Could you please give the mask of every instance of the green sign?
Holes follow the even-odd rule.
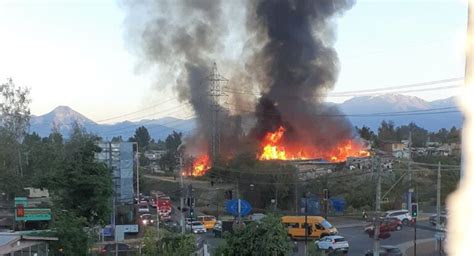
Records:
[[[23,205],[24,207],[28,207],[28,199],[25,197],[16,197],[14,198],[15,208],[18,205]]]
[[[15,220],[18,221],[47,221],[51,220],[51,209],[47,208],[24,208],[24,216],[19,218],[15,212]]]

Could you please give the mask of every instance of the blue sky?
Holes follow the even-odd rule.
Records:
[[[115,0],[2,0],[0,6],[0,79],[12,77],[17,84],[30,87],[33,101],[31,106],[33,114],[44,114],[59,105],[67,105],[96,121],[137,110],[173,96],[168,93],[160,93],[153,89],[153,74],[137,71],[137,60],[125,40],[124,24],[125,12]],[[372,1],[360,1],[342,17],[337,20],[337,38],[336,47],[341,61],[341,72],[334,92],[349,91],[394,86],[464,76],[464,34],[466,30],[467,3],[462,0],[441,1],[393,0]],[[456,95],[458,90],[445,90],[411,94],[430,100]],[[330,101],[341,102],[347,98],[329,97]]]

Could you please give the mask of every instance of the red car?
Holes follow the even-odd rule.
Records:
[[[394,231],[398,231],[402,229],[403,225],[402,221],[396,218],[386,218],[381,220],[380,227],[380,233],[379,237],[382,239],[386,239],[386,238],[390,237],[390,232]],[[374,225],[373,224],[366,226],[366,227],[364,231],[372,238],[374,235]]]
[[[387,226],[387,229],[390,231],[398,231],[402,229],[403,227],[403,222],[397,218],[385,218],[381,224],[381,226]]]

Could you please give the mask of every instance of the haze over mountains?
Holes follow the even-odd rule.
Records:
[[[417,97],[398,94],[387,94],[379,96],[361,96],[352,98],[338,105],[344,114],[345,113],[354,126],[362,127],[363,125],[367,126],[376,131],[382,120],[393,120],[397,126],[414,122],[419,126],[431,131],[435,131],[441,128],[450,128],[453,126],[460,127],[462,123],[462,115],[456,105],[454,97],[429,102]],[[62,134],[66,136],[70,133],[73,123],[77,122],[83,126],[87,131],[95,133],[104,138],[110,139],[115,136],[122,136],[122,138],[127,139],[132,136],[136,128],[143,125],[147,128],[152,138],[156,139],[163,139],[174,130],[180,131],[186,134],[192,131],[196,126],[194,119],[183,120],[172,117],[166,117],[157,119],[134,121],[136,122],[126,121],[113,124],[99,124],[93,121],[81,114],[66,106],[59,106],[52,111],[44,115],[38,116],[32,116],[31,123],[30,132],[35,132],[42,136],[48,136],[54,126],[59,127]]]

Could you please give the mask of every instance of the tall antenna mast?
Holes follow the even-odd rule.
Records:
[[[229,80],[220,75],[218,72],[216,63],[213,63],[212,69],[207,79],[209,83],[209,94],[211,105],[211,112],[212,132],[210,145],[211,151],[211,156],[212,166],[214,166],[218,155],[220,150],[220,136],[219,117],[219,113],[222,107],[221,105],[224,97],[227,96],[224,92],[226,87]]]

